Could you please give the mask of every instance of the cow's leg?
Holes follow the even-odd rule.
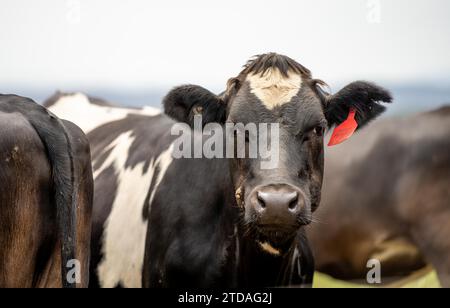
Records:
[[[81,266],[80,273],[80,282],[78,287],[87,288],[89,284],[90,249],[91,237],[91,226],[92,204],[93,189],[92,178],[92,171],[90,170],[85,170],[79,193],[79,205],[77,213],[77,258],[79,261]]]
[[[25,203],[25,200],[19,199],[20,205],[13,202],[6,204],[2,202],[1,206],[0,241],[0,288],[30,288],[34,286],[35,271],[35,267],[38,251],[38,247],[35,243],[39,241],[39,236],[35,227],[35,213],[30,213],[29,209],[33,207],[34,203]]]

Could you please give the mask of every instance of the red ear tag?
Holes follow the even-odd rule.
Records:
[[[332,136],[328,145],[329,146],[334,146],[342,143],[351,137],[354,133],[358,127],[358,124],[355,119],[356,114],[356,110],[352,108],[350,111],[348,118],[342,123],[334,129]]]

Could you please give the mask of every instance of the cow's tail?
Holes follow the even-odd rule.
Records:
[[[28,119],[40,137],[47,150],[52,170],[53,190],[56,209],[59,238],[61,242],[61,264],[62,286],[65,288],[76,288],[76,282],[71,280],[69,276],[69,267],[74,265],[74,261],[76,258],[76,224],[77,194],[78,190],[77,186],[73,147],[69,134],[63,122],[51,113],[42,107],[38,105],[39,113]]]

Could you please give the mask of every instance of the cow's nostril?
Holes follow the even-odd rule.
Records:
[[[261,208],[264,209],[266,208],[266,203],[264,199],[260,193],[258,193],[257,196],[258,203]]]
[[[288,208],[289,206],[289,210],[293,211],[297,211],[296,210],[298,206],[298,196],[290,202]]]

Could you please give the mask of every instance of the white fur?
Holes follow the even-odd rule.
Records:
[[[154,172],[158,166],[160,171],[152,196],[163,178],[172,161],[171,156],[172,147],[151,162],[148,172],[144,173],[145,161],[132,168],[125,168],[128,152],[134,140],[130,131],[121,135],[105,149],[105,152],[112,148],[112,152],[101,167],[93,173],[95,178],[112,165],[118,175],[118,187],[116,197],[112,206],[112,210],[104,226],[103,251],[104,258],[98,268],[98,273],[101,287],[110,288],[119,285],[128,288],[140,288],[142,284],[142,272],[148,222],[143,220],[143,207],[154,177]]]
[[[262,243],[263,242],[258,242],[262,250],[269,254],[276,256],[280,256],[281,254],[280,250],[279,250],[275,248],[270,244],[266,242]]]
[[[247,80],[250,84],[251,92],[256,95],[270,111],[276,107],[290,102],[294,96],[296,96],[301,88],[302,84],[302,79],[301,75],[291,72],[288,73],[288,77],[284,76],[278,68],[273,68],[266,71],[263,75],[259,74],[251,74],[247,76]]]
[[[149,201],[150,206],[153,202],[154,197],[169,167],[173,161],[173,155],[172,155],[174,147],[172,143],[169,149],[161,154],[156,161],[155,165],[154,163],[154,168],[158,167],[160,170],[150,198]],[[151,209],[151,206],[148,208]]]
[[[90,102],[87,96],[81,93],[79,93],[72,95],[67,95],[62,97],[53,105],[48,109],[59,117],[70,121],[79,126],[85,133],[89,133],[96,128],[110,122],[120,120],[125,118],[131,114],[135,114],[151,116],[155,116],[161,114],[161,110],[147,106],[142,109],[133,109],[114,107],[101,106],[90,103]]]

